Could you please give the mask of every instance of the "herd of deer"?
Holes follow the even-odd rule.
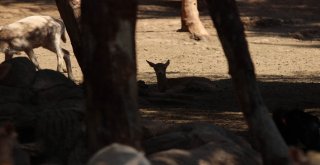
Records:
[[[14,54],[19,54],[20,51],[24,51],[39,70],[40,67],[33,52],[33,49],[41,46],[57,54],[58,64],[56,69],[62,73],[62,58],[64,59],[67,69],[69,78],[73,80],[69,52],[60,46],[60,38],[65,42],[65,28],[62,22],[49,16],[32,16],[4,26],[0,26],[0,51],[5,53],[6,60],[11,59]],[[275,114],[274,119],[282,135],[289,145],[294,145],[303,146],[306,151],[311,150],[316,150],[320,151],[320,136],[319,132],[320,124],[319,119],[301,111],[295,111],[288,113]],[[157,82],[158,92],[165,93],[173,93],[185,90],[187,88],[195,88],[200,91],[206,92],[216,90],[210,79],[202,77],[193,77],[167,78],[166,71],[171,61],[168,60],[164,63],[155,63],[148,61],[147,62],[155,71]],[[18,162],[13,163],[13,159],[21,161],[28,158],[21,153],[17,156],[15,150],[18,146],[17,137],[17,133],[11,123],[2,123],[0,126],[0,165],[7,165],[20,164]],[[126,161],[121,164],[127,163],[129,165],[141,164],[146,165],[150,164],[141,153],[131,148],[115,144],[102,150],[93,157],[90,164],[99,164],[99,161],[119,161],[111,164],[116,165],[121,159],[117,160],[117,154],[120,153],[127,155]],[[297,150],[291,150],[292,159],[297,165],[308,164],[313,165],[320,162],[319,154],[308,152],[305,154]],[[2,70],[0,73],[5,74]]]

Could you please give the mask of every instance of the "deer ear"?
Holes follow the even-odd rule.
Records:
[[[170,60],[167,60],[167,62],[165,64],[166,68],[170,63]]]
[[[147,60],[145,61],[152,67],[156,66],[155,65],[155,64]]]

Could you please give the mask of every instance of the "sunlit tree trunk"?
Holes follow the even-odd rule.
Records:
[[[182,0],[181,13],[181,29],[178,31],[186,31],[191,33],[191,37],[196,40],[200,40],[207,39],[208,35],[209,35],[207,31],[203,25],[200,19],[198,10],[197,5],[197,0]]]
[[[233,82],[239,103],[249,127],[249,130],[256,141],[257,146],[263,157],[264,165],[285,165],[290,163],[288,157],[288,149],[285,143],[268,113],[268,110],[264,103],[257,85],[256,80],[253,63],[252,62],[245,37],[243,25],[240,19],[235,0],[207,0],[209,10],[215,26],[229,64],[229,72],[232,77]]]
[[[140,127],[137,103],[136,66],[135,31],[136,22],[137,0],[82,0],[81,9],[81,23],[82,51],[86,67],[84,73],[84,77],[87,94],[87,129],[89,153],[93,153],[104,146],[114,142],[118,142],[132,146],[136,148],[140,148]]]

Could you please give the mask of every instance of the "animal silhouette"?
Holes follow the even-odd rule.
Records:
[[[211,91],[215,89],[216,88],[212,85],[212,81],[210,79],[203,77],[193,77],[195,76],[189,77],[169,78],[167,78],[166,74],[166,70],[170,63],[170,60],[168,60],[164,63],[154,63],[147,60],[146,60],[149,65],[153,68],[156,74],[157,80],[157,85],[159,92],[171,92],[192,91]]]

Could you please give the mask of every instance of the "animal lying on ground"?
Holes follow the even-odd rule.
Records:
[[[293,110],[284,110],[280,109],[273,112],[273,118],[281,134],[288,145],[298,147],[304,150],[305,151],[311,150],[315,150],[320,151],[320,122],[318,118],[317,117],[305,112],[302,110],[295,109]]]
[[[167,60],[166,63],[153,63],[147,60],[147,62],[154,70],[156,74],[157,80],[157,84],[159,92],[171,91],[181,91],[186,90],[193,89],[197,91],[208,91],[213,90],[215,89],[210,79],[203,77],[189,77],[171,78],[167,78],[166,75],[166,70],[171,61]]]
[[[0,26],[0,52],[5,53],[5,60],[12,59],[13,55],[18,54],[23,50],[38,69],[41,69],[34,53],[33,49],[35,48],[42,47],[56,53],[57,57],[57,71],[63,72],[62,65],[64,58],[69,78],[73,80],[72,67],[71,69],[70,53],[66,50],[60,47],[61,40],[66,43],[65,31],[65,27],[63,22],[50,16],[30,16],[7,25]]]

